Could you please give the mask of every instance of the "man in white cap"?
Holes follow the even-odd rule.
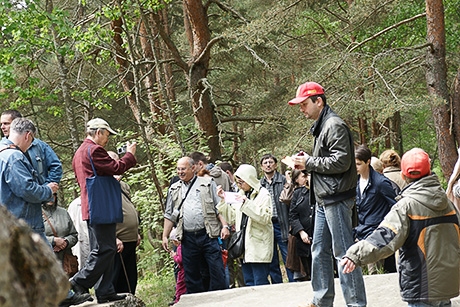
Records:
[[[86,179],[95,175],[92,168],[89,155],[90,154],[97,176],[107,176],[120,175],[136,164],[136,159],[134,155],[136,150],[136,143],[131,144],[127,142],[127,152],[124,157],[117,161],[111,158],[104,148],[107,144],[109,140],[109,136],[117,134],[104,119],[96,118],[88,122],[86,128],[86,138],[83,143],[76,152],[73,159],[73,168],[79,185],[81,189],[81,201],[82,219],[88,223],[88,228],[91,252],[83,268],[70,280],[73,290],[78,293],[84,293],[94,286],[97,299],[99,304],[124,299],[126,295],[118,295],[115,291],[112,282],[112,274],[114,258],[117,250],[116,239],[116,224],[97,224],[89,222],[88,191],[87,193]]]
[[[300,110],[306,118],[316,120],[310,131],[315,138],[312,155],[305,154],[294,157],[296,169],[305,170],[311,174],[310,189],[311,187],[310,198],[311,205],[316,205],[315,220],[312,249],[312,284],[314,295],[311,306],[332,307],[334,299],[334,269],[333,260],[337,261],[341,287],[347,306],[366,306],[366,298],[361,268],[356,269],[352,274],[343,274],[340,268],[339,263],[349,247],[353,244],[352,223],[352,214],[355,204],[353,199],[356,195],[357,173],[355,162],[353,138],[347,124],[327,105],[323,87],[314,82],[307,82],[299,86],[296,97],[289,102],[290,105],[300,104]]]

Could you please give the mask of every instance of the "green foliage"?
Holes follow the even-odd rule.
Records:
[[[139,280],[136,292],[136,296],[143,300],[147,307],[159,307],[168,306],[168,303],[171,302],[175,292],[175,286],[173,270],[171,270],[156,274],[151,273],[146,275]]]

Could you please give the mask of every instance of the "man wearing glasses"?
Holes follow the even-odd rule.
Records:
[[[289,208],[284,203],[280,202],[279,198],[286,182],[285,176],[280,174],[277,170],[277,158],[271,154],[266,154],[262,156],[260,161],[261,167],[264,173],[264,177],[260,179],[260,184],[270,192],[272,200],[272,204],[273,214],[272,219],[274,234],[274,249],[273,258],[270,267],[270,276],[273,283],[283,283],[282,276],[279,264],[279,259],[277,246],[278,246],[282,256],[283,261],[286,265],[287,250],[289,230]],[[292,272],[286,268],[289,283],[294,281]]]
[[[229,235],[229,226],[221,214],[217,211],[216,206],[220,200],[216,193],[216,184],[210,177],[196,177],[196,163],[191,157],[181,157],[177,163],[177,173],[179,180],[172,184],[168,192],[164,217],[163,246],[165,251],[170,252],[169,245],[169,236],[173,227],[177,222],[177,239],[182,243],[182,255],[187,293],[196,293],[217,290],[222,290],[226,288],[225,271],[220,248],[218,241],[218,236],[225,240]],[[203,273],[209,271],[209,276]]]
[[[85,293],[94,286],[97,299],[99,304],[125,299],[126,295],[119,295],[116,293],[112,283],[112,274],[114,258],[117,250],[116,239],[116,224],[95,224],[89,223],[89,217],[88,196],[86,182],[86,178],[91,177],[95,175],[93,171],[89,156],[90,153],[94,168],[98,176],[107,176],[120,175],[132,167],[136,165],[136,159],[134,155],[136,151],[136,143],[127,143],[127,153],[118,161],[112,159],[104,148],[107,144],[109,140],[109,136],[117,134],[109,125],[106,121],[100,118],[95,118],[88,122],[86,128],[86,138],[75,154],[73,160],[73,168],[79,185],[81,189],[81,201],[82,219],[88,222],[88,228],[91,251],[83,268],[70,280],[73,290],[77,293]]]

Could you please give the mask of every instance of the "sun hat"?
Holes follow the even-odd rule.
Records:
[[[110,132],[109,133],[113,135],[117,135],[117,133],[113,130],[110,127],[108,123],[104,120],[100,118],[95,118],[89,121],[88,120],[87,127],[89,129],[105,129]]]

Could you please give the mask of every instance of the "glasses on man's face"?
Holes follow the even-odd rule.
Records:
[[[267,160],[262,163],[264,165],[272,165],[276,163],[272,160]]]

